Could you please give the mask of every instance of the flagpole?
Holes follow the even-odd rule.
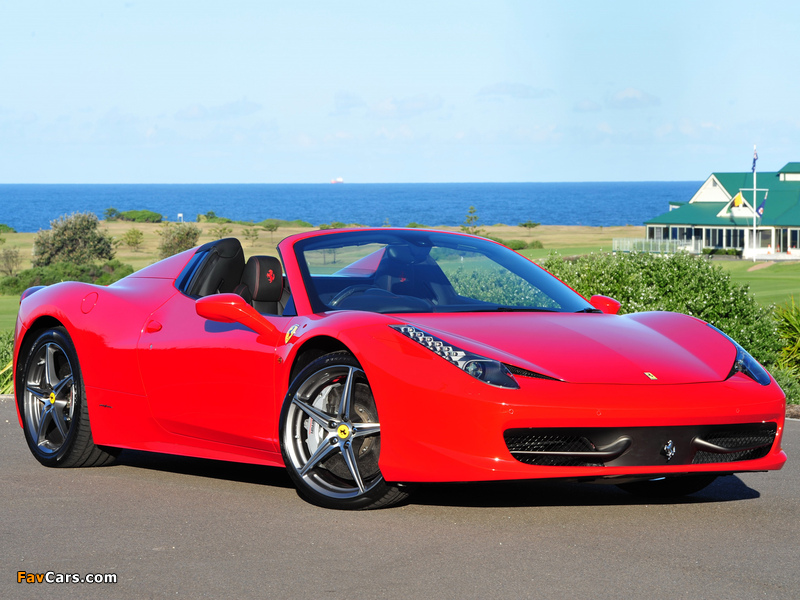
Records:
[[[757,179],[756,166],[757,156],[756,145],[754,145],[754,154],[752,172],[753,170],[753,206],[752,204],[753,212],[753,236],[752,240],[753,250],[753,262],[756,262],[756,234],[757,201],[756,197],[757,193]]]

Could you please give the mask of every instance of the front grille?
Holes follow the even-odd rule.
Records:
[[[725,454],[720,454],[711,452],[701,451],[697,452],[691,464],[702,464],[726,462],[736,462],[755,459],[762,458],[768,454],[770,447],[768,446],[762,448],[746,450]]]
[[[775,424],[763,424],[760,428],[750,425],[714,431],[699,438],[700,443],[705,442],[718,448],[710,450],[702,448],[697,452],[693,460],[693,464],[704,464],[718,462],[735,462],[762,458],[768,454],[776,436],[777,428]]]
[[[752,423],[739,425],[712,425],[665,427],[601,428],[528,428],[510,429],[504,432],[504,440],[509,451],[516,460],[529,465],[572,467],[630,466],[656,466],[725,463],[732,463],[762,458],[769,453],[775,440],[778,426],[774,423]]]
[[[559,453],[578,453],[595,452],[596,448],[586,437],[573,435],[545,434],[528,433],[524,430],[511,430],[505,433],[505,439],[507,447],[518,460],[527,464],[546,466],[602,466],[602,462],[586,460],[577,456],[565,456]]]

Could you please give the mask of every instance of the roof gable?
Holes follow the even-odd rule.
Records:
[[[758,189],[754,201],[753,186],[754,174],[750,172],[734,173],[713,173],[685,206],[671,207],[670,211],[645,222],[649,224],[715,226],[726,227],[752,224],[754,207],[764,206],[764,212],[758,223],[763,226],[800,227],[800,163],[790,163],[779,172],[756,173]],[[787,167],[797,171],[785,171],[797,174],[788,179],[782,174]],[[735,206],[734,198],[740,193],[743,201],[739,206]]]
[[[779,173],[787,173],[800,174],[800,162],[791,162],[786,164],[783,168],[780,169]]]

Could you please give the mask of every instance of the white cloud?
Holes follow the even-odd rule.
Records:
[[[411,128],[406,125],[401,126],[393,129],[389,129],[385,127],[381,127],[375,132],[375,136],[380,139],[387,141],[398,142],[408,142],[414,140],[415,136]]]
[[[436,111],[442,108],[443,102],[440,96],[434,95],[419,94],[419,95],[399,99],[393,98],[388,98],[377,104],[372,107],[372,113],[377,116],[383,118],[394,118],[403,119],[418,116],[427,113]]]
[[[334,109],[331,113],[331,116],[345,116],[350,114],[352,110],[366,106],[366,104],[360,96],[347,92],[338,92],[334,98]]]
[[[201,104],[196,104],[180,110],[174,115],[176,120],[183,121],[211,121],[242,117],[251,115],[261,110],[262,105],[245,99],[235,101],[217,106],[207,107]]]
[[[582,100],[575,105],[573,110],[576,112],[588,113],[589,112],[597,112],[601,110],[601,105],[593,101],[589,100]]]
[[[634,88],[627,88],[612,95],[608,100],[608,104],[611,108],[618,109],[632,109],[652,107],[660,105],[660,99],[650,94]]]
[[[491,85],[485,86],[478,91],[477,96],[487,98],[501,98],[505,97],[524,100],[546,98],[554,95],[553,90],[541,88],[535,88],[526,84],[507,82],[500,82]]]

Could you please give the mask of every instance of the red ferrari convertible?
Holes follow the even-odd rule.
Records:
[[[659,312],[618,315],[619,303],[601,295],[587,300],[524,257],[490,240],[449,232],[384,228],[311,232],[286,238],[278,246],[280,257],[246,256],[237,239],[222,239],[168,258],[104,288],[71,281],[24,292],[15,331],[14,380],[19,419],[32,454],[44,465],[70,467],[108,464],[122,448],[269,465],[285,465],[301,496],[320,506],[348,509],[374,508],[402,502],[415,483],[557,478],[607,481],[639,495],[682,495],[698,491],[722,474],[780,469],[787,458],[781,447],[785,408],[784,393],[766,371],[737,343],[709,324],[687,315]]]

